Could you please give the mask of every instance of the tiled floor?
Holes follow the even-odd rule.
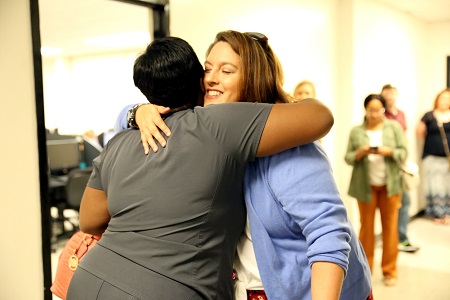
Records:
[[[381,243],[377,247],[375,254],[373,281],[373,291],[375,300],[450,300],[450,226],[435,224],[430,220],[423,218],[417,218],[412,221],[408,228],[408,234],[412,243],[421,247],[419,251],[415,253],[408,253],[400,252],[398,260],[399,279],[397,285],[393,287],[387,287],[383,285],[382,279],[383,279],[380,265],[381,259]],[[64,241],[59,241],[57,250],[52,256],[52,272],[55,273],[58,258],[61,250],[64,245]],[[53,300],[60,300],[60,298],[53,296]]]
[[[398,259],[398,269],[399,277],[396,287],[385,287],[382,281],[383,278],[381,268],[381,244],[377,248],[375,254],[373,281],[374,298],[377,300],[402,300],[406,299],[419,300],[450,300],[450,226],[446,225],[436,224],[428,219],[422,218],[417,218],[410,223],[408,229],[408,236],[411,243],[422,248],[416,253],[410,253],[400,252]]]

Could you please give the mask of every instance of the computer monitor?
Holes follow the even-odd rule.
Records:
[[[54,175],[58,175],[67,174],[71,169],[79,167],[81,156],[80,147],[80,143],[79,139],[73,138],[74,139],[69,139],[47,140],[47,149],[48,163],[50,174]]]

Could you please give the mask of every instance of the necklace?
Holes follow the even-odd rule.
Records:
[[[450,122],[450,110],[447,110],[443,112],[438,110],[435,110],[434,113],[437,120],[438,121],[442,123],[445,123]]]

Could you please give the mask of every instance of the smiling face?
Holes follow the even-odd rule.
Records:
[[[204,86],[205,90],[204,105],[231,102],[239,102],[242,80],[242,71],[241,60],[239,56],[227,42],[219,42],[212,47],[212,48],[206,59],[205,66]]]

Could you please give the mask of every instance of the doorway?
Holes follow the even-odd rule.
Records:
[[[35,77],[36,106],[38,139],[41,199],[43,271],[44,275],[44,300],[53,299],[50,289],[52,281],[51,251],[52,245],[51,207],[49,199],[49,185],[47,153],[47,130],[52,131],[56,129],[62,134],[80,135],[89,130],[99,133],[113,127],[113,120],[123,105],[138,101],[139,94],[130,86],[132,82],[132,64],[136,55],[145,49],[145,45],[155,38],[169,36],[169,0],[142,1],[128,0],[30,0]],[[100,118],[110,114],[110,118]],[[113,73],[123,75],[114,77]]]

